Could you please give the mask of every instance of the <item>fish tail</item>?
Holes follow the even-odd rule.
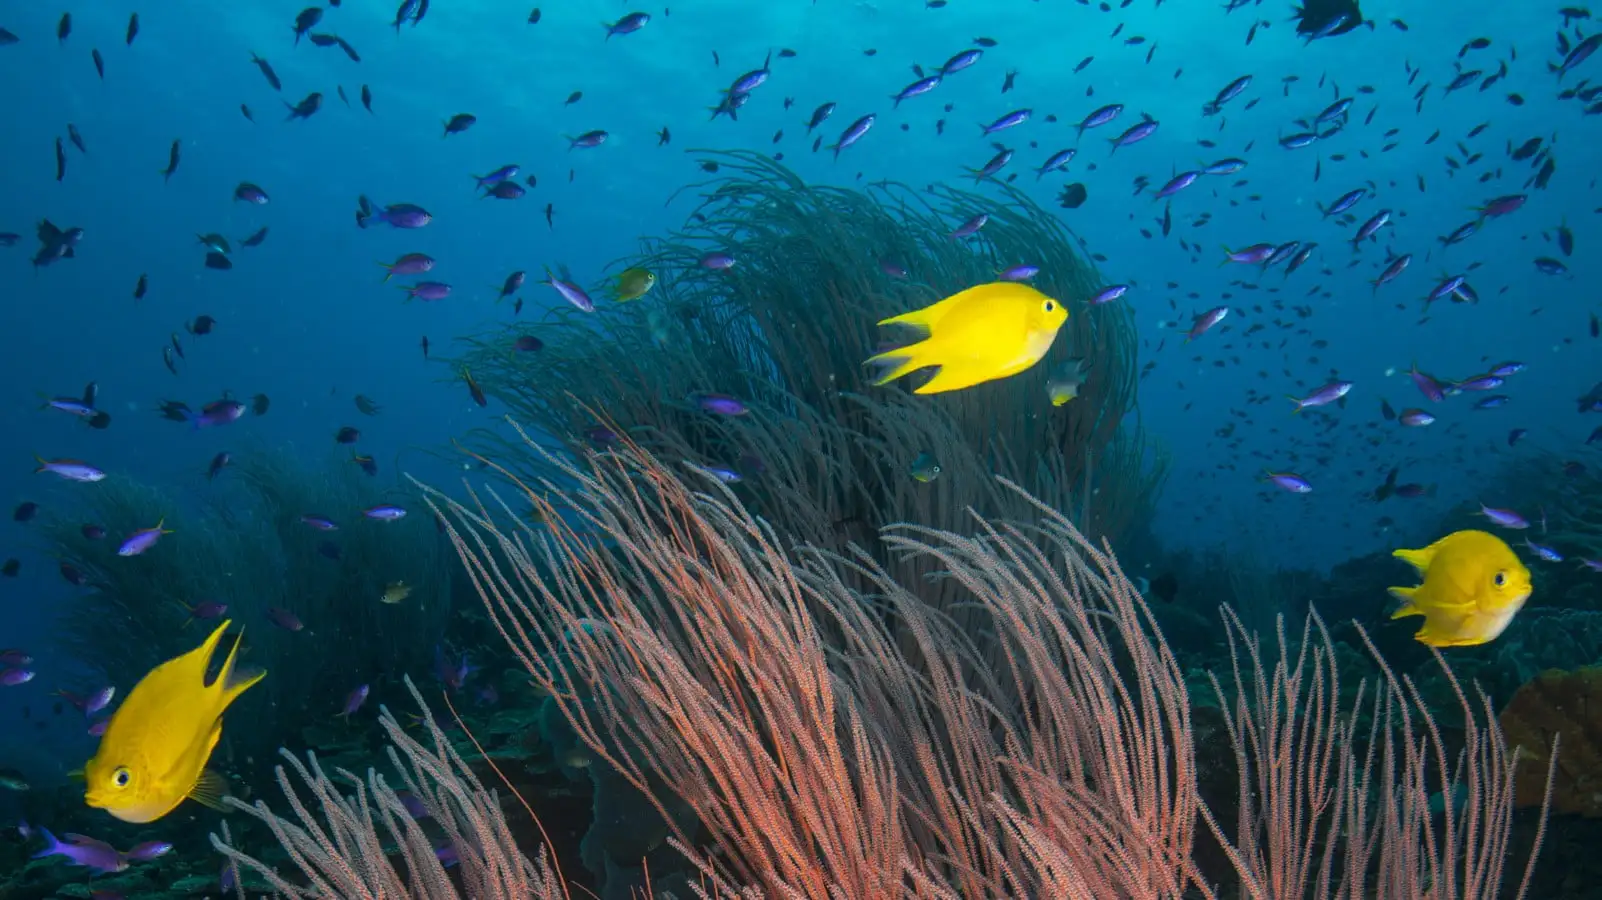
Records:
[[[43,826],[38,826],[37,831],[47,841],[47,846],[32,856],[34,860],[58,853],[64,847],[57,838],[48,829]]]
[[[242,631],[234,642],[220,670],[215,684],[221,686],[219,709],[226,709],[240,694],[259,681],[267,674],[265,670],[256,671],[241,679],[236,677],[235,664],[242,638]],[[218,631],[225,629],[229,623],[225,621]]]
[[[1414,601],[1418,587],[1389,587],[1388,591],[1392,597],[1402,602],[1389,616],[1390,620],[1424,614]]]
[[[393,277],[394,273],[392,264],[381,261],[378,261],[377,264],[386,269],[386,275],[383,282],[387,283],[390,278]]]
[[[911,345],[875,355],[864,362],[865,366],[882,366],[886,368],[878,374],[873,382],[875,386],[882,386],[917,370],[933,364],[930,352],[929,341],[925,340]]]
[[[1287,399],[1296,404],[1296,408],[1292,410],[1292,415],[1299,414],[1306,405],[1302,399],[1291,395],[1286,395],[1286,399]]]

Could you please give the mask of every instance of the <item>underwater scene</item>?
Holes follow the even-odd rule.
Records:
[[[0,900],[202,897],[1203,900],[1602,898],[1602,153],[1602,13],[1552,0],[609,0],[254,0],[0,0],[0,277]]]

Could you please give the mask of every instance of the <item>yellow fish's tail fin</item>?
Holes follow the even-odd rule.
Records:
[[[225,778],[213,770],[204,769],[196,783],[187,796],[191,799],[209,808],[227,813],[231,808],[224,802],[229,795],[229,785]]]
[[[1418,589],[1417,587],[1391,587],[1387,589],[1391,596],[1401,601],[1400,606],[1390,614],[1389,619],[1394,619],[1417,615],[1424,615],[1423,611],[1414,602],[1414,597]]]
[[[931,341],[926,340],[875,355],[864,362],[865,366],[882,368],[874,376],[874,386],[881,386],[923,368],[937,364]]]
[[[1393,556],[1406,562],[1411,565],[1422,575],[1427,572],[1435,554],[1435,550],[1433,546],[1417,550],[1401,549],[1393,551]]]

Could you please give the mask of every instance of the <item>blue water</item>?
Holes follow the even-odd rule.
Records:
[[[1521,498],[1484,492],[1507,455],[1546,449],[1575,457],[1598,416],[1576,416],[1573,400],[1601,375],[1585,322],[1594,310],[1594,150],[1598,127],[1548,73],[1558,19],[1548,4],[1368,2],[1375,28],[1307,45],[1278,0],[1227,13],[1217,1],[1141,1],[1107,12],[1075,3],[961,0],[936,10],[917,2],[691,0],[661,9],[643,31],[608,39],[601,25],[635,8],[614,2],[551,3],[535,26],[515,4],[436,0],[421,26],[392,29],[393,4],[348,0],[315,29],[347,38],[363,61],[292,39],[295,4],[103,3],[9,4],[0,23],[23,40],[0,49],[6,128],[0,132],[0,230],[24,235],[0,256],[0,499],[59,504],[93,488],[31,474],[34,456],[75,458],[152,483],[203,491],[206,464],[218,451],[283,446],[338,463],[335,429],[356,424],[388,479],[402,469],[439,482],[454,470],[426,453],[501,411],[476,407],[448,367],[423,361],[420,339],[449,356],[453,339],[513,313],[492,301],[507,272],[527,269],[525,318],[563,301],[536,282],[547,265],[597,285],[608,264],[683,221],[692,201],[668,197],[702,176],[686,147],[776,150],[808,181],[852,186],[880,179],[955,183],[994,153],[977,126],[1015,108],[1033,108],[1034,120],[997,137],[1017,152],[1018,184],[1050,208],[1063,184],[1083,181],[1091,199],[1063,215],[1111,282],[1128,282],[1141,337],[1143,424],[1175,457],[1156,527],[1170,548],[1256,549],[1278,563],[1324,567],[1358,553],[1427,542],[1438,519],[1464,501],[1518,507]],[[0,521],[0,556],[22,559],[22,577],[0,581],[0,646],[45,645],[54,613],[74,598],[26,527]],[[1533,169],[1507,159],[1507,148],[1537,135],[1556,146],[1557,175],[1523,207],[1445,253],[1436,239],[1473,217],[1472,207],[1523,188]],[[1503,410],[1471,411],[1473,395],[1427,404],[1402,374],[1413,361],[1441,377],[1464,378],[1502,360],[1527,361]],[[153,414],[163,398],[197,405],[224,395],[270,394],[271,413],[198,433]],[[1220,245],[1318,240],[1314,259],[1289,279],[1243,266],[1218,267]],[[1229,155],[1251,163],[1239,176],[1206,177],[1172,201],[1173,235],[1144,238],[1164,208],[1133,188]],[[374,262],[427,251],[455,293],[441,303],[405,302]],[[1355,256],[1346,243],[1356,225],[1321,219],[1316,205],[1369,183],[1376,191],[1353,214],[1394,209],[1395,222]],[[997,42],[980,63],[893,111],[888,96],[982,35]],[[436,219],[423,231],[354,227],[355,198],[422,204]],[[838,158],[812,152],[804,121],[825,100],[840,106],[820,131],[828,144],[858,115],[878,113],[877,128]],[[76,257],[34,272],[32,228],[39,218],[87,230]],[[1305,150],[1276,143],[1338,96],[1355,96],[1349,127]],[[115,421],[103,432],[39,405],[41,395],[74,395],[93,379]],[[707,114],[734,77],[790,47],[735,122]],[[1357,383],[1344,410],[1291,417],[1283,395],[1310,392],[1333,373]],[[539,182],[520,202],[479,199],[469,177],[512,162]],[[1493,40],[1461,61],[1489,74],[1516,49],[1505,80],[1442,97],[1462,44],[1481,35]],[[235,248],[232,271],[206,270],[196,234],[217,231],[237,242],[264,224],[272,230],[261,248]],[[1438,304],[1422,324],[1423,294],[1445,274],[1469,268],[1479,305]],[[1365,497],[1395,464],[1405,480],[1439,485],[1435,497],[1375,505]],[[1558,255],[1551,230],[1566,220],[1578,243],[1568,279],[1537,273],[1533,258]],[[1381,397],[1397,409],[1427,405],[1441,421],[1413,431],[1379,419]],[[1155,137],[1111,154],[1107,141],[1145,112],[1162,123]],[[1223,303],[1235,310],[1221,328],[1181,347],[1191,316]],[[1127,105],[1123,118],[1076,141],[1071,123],[1113,101]],[[1286,495],[1257,480],[1264,466],[1307,476],[1314,493]],[[1249,73],[1254,83],[1217,118],[1199,111],[1226,82]],[[66,179],[54,180],[53,142],[73,123],[89,153],[69,147]],[[1081,151],[1068,170],[1037,181],[1029,169],[1070,145]],[[308,121],[285,121],[285,102],[323,91],[324,108]],[[1416,254],[1394,283],[1370,289],[1389,252]],[[1460,141],[1485,160],[1451,178],[1444,162]],[[249,61],[252,51],[270,60],[285,86],[275,93]],[[563,135],[607,130],[604,146],[571,151]],[[442,121],[464,111],[479,117],[469,132],[442,138]],[[269,191],[266,207],[231,200],[241,180]],[[182,327],[200,313],[219,320],[215,334],[193,339]],[[170,375],[160,355],[175,332],[188,354]],[[172,139],[181,139],[182,164],[169,182],[160,177]],[[360,417],[351,403],[359,392],[385,405],[381,417]],[[74,33],[58,44],[55,23],[70,7]],[[142,32],[130,48],[122,33],[137,8]],[[372,115],[355,103],[363,83],[374,92]],[[105,80],[91,66],[91,47],[105,55]],[[1530,429],[1523,444],[1505,445],[1512,427]],[[131,297],[140,274],[150,277],[147,297]],[[1413,92],[1429,82],[1421,114]]]

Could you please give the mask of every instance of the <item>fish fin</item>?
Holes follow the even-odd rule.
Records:
[[[1391,596],[1401,601],[1401,605],[1390,614],[1389,618],[1393,620],[1399,618],[1425,614],[1414,602],[1414,598],[1419,587],[1391,587],[1387,590]]]
[[[189,798],[211,809],[226,812],[231,808],[224,802],[229,796],[229,786],[225,778],[213,770],[204,768],[195,785],[188,794]]]
[[[882,386],[920,369],[936,364],[933,359],[929,339],[903,347],[875,355],[864,362],[865,366],[882,366],[886,369],[875,376],[874,385]]]
[[[43,826],[38,826],[37,829],[40,835],[46,840],[47,844],[43,849],[33,855],[32,859],[39,859],[59,852],[63,845],[48,829]]]
[[[1413,566],[1420,575],[1426,574],[1435,554],[1433,546],[1417,550],[1401,549],[1393,551],[1393,557],[1400,559]]]
[[[996,378],[996,373],[991,369],[973,361],[964,361],[942,363],[936,375],[914,389],[914,393],[923,395],[963,389]]]
[[[65,773],[67,778],[81,781],[86,780],[85,770],[84,767],[79,767]]]
[[[218,710],[226,709],[239,695],[259,681],[267,674],[266,669],[254,670],[242,676],[237,674],[235,664],[243,633],[236,639],[223,664],[215,684],[221,686],[221,696]]]
[[[881,326],[896,324],[918,327],[933,333],[941,320],[966,298],[968,291],[964,291],[928,306],[882,320],[876,323]]]

